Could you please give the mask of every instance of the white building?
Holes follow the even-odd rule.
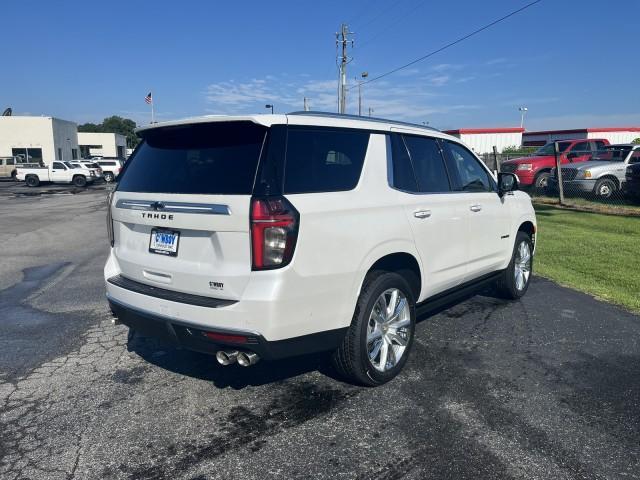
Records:
[[[553,141],[569,139],[607,139],[611,144],[630,143],[635,139],[640,137],[640,127],[606,127],[602,128],[587,128],[581,129],[559,130],[537,131],[527,132],[523,134],[523,141],[525,146],[540,146]]]
[[[121,159],[125,159],[127,150],[126,143],[126,137],[120,134],[110,133],[78,132],[78,140],[83,158],[89,158],[94,156],[109,157],[116,157]]]
[[[49,164],[55,160],[70,160],[79,158],[79,151],[77,131],[77,125],[72,122],[52,117],[40,116],[0,116],[0,156],[20,156],[27,157],[29,161]]]
[[[524,129],[517,127],[511,127],[509,128],[482,128],[466,129],[448,130],[444,132],[458,138],[468,145],[475,153],[480,154],[491,153],[495,145],[499,154],[507,147],[519,147],[522,143]]]

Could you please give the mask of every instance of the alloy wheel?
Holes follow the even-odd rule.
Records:
[[[411,310],[407,298],[400,289],[392,288],[383,292],[374,303],[367,326],[367,351],[369,360],[374,368],[379,371],[384,372],[389,370],[396,366],[404,354],[410,339]]]
[[[514,269],[515,285],[517,290],[520,291],[524,290],[529,280],[531,269],[531,249],[529,243],[526,241],[522,241],[517,248],[516,255],[514,261]]]

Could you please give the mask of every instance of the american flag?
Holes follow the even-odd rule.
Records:
[[[153,102],[152,98],[152,94],[150,91],[147,96],[145,98],[145,102],[148,104],[152,104]]]

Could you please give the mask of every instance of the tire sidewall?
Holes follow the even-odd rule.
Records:
[[[517,235],[510,264],[508,270],[508,286],[515,298],[520,298],[525,295],[529,287],[533,273],[534,261],[533,248],[533,244],[530,236],[525,233],[520,231]],[[531,253],[530,274],[525,286],[522,290],[517,290],[515,283],[515,263],[516,253],[520,245],[524,240],[529,244],[529,248]]]
[[[548,178],[550,177],[550,173],[548,172],[543,172],[538,174],[535,178],[535,180],[534,187],[539,190],[546,190],[546,189],[548,185]],[[543,183],[542,185],[543,181],[544,179],[544,185]]]
[[[104,178],[107,183],[109,183],[113,182],[114,178],[114,176],[112,173],[108,172],[104,174]]]
[[[412,348],[415,334],[416,313],[415,310],[415,298],[407,281],[401,275],[390,272],[382,275],[374,281],[375,285],[371,289],[367,290],[368,296],[359,313],[359,340],[360,359],[361,363],[364,367],[366,377],[374,384],[378,385],[387,382],[399,374],[406,363]],[[367,330],[369,318],[375,302],[382,293],[391,288],[397,288],[404,294],[409,303],[410,314],[409,339],[407,346],[401,359],[393,368],[388,371],[382,372],[378,371],[372,364],[369,359],[367,345]]]
[[[74,185],[78,187],[82,187],[86,186],[87,182],[86,178],[84,176],[80,175],[77,176],[72,179]]]
[[[597,197],[606,199],[609,198],[613,197],[617,189],[616,186],[613,181],[606,179],[602,179],[604,180],[599,181],[596,186],[595,191]],[[608,184],[609,186],[609,193],[608,195],[604,195],[600,193],[600,189],[604,184]]]
[[[38,179],[32,176],[28,176],[25,181],[28,187],[34,187],[38,186],[39,182]]]

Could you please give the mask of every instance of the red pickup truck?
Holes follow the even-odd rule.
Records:
[[[517,158],[503,162],[499,167],[502,172],[516,173],[522,186],[535,186],[536,189],[542,189],[546,188],[551,169],[555,167],[554,143],[550,142],[539,149],[531,156]],[[560,160],[561,164],[565,164],[575,162],[580,162],[590,160],[595,151],[603,149],[604,146],[609,145],[609,141],[605,139],[580,139],[578,140],[565,140],[559,141]]]

